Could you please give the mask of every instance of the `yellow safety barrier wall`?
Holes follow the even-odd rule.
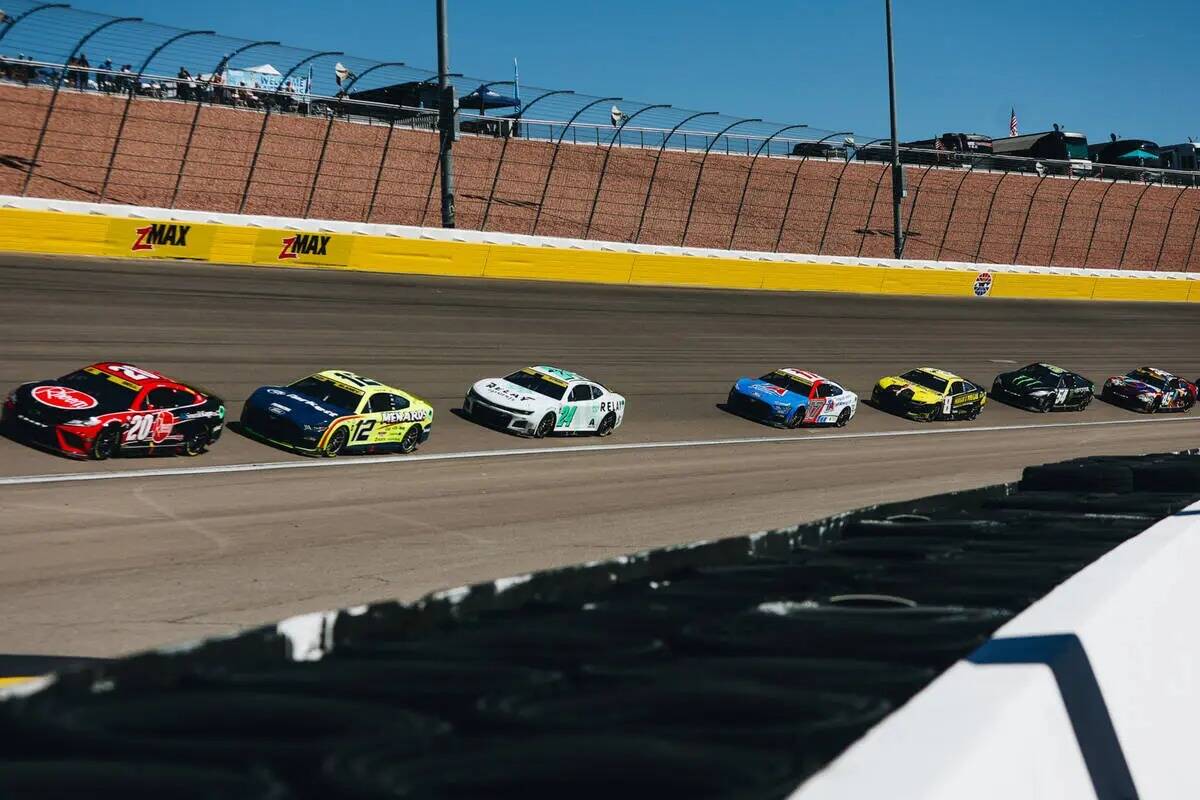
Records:
[[[6,208],[0,210],[0,250],[34,253],[131,258],[186,259],[225,264],[303,268],[339,268],[373,272],[599,283],[784,291],[808,291],[898,295],[1177,302],[1200,302],[1200,280],[1176,274],[1136,276],[1128,272],[1033,270],[1028,268],[912,266],[804,263],[707,254],[681,255],[555,246],[467,242],[309,230],[294,230],[172,220],[159,220]]]

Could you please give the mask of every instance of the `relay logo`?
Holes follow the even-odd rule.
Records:
[[[187,238],[192,226],[172,223],[154,223],[134,230],[137,236],[131,248],[133,252],[153,250],[157,246],[186,247],[188,243]]]
[[[277,257],[279,260],[296,259],[303,255],[328,256],[327,249],[332,237],[328,235],[308,234],[295,234],[297,235],[282,238],[282,247]]]

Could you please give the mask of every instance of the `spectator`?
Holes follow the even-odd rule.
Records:
[[[113,64],[111,58],[106,58],[97,72],[97,85],[99,90],[105,92],[109,92],[113,90],[113,78],[112,74],[113,68]]]
[[[212,75],[210,81],[212,96],[212,102],[222,104],[226,103],[226,95],[223,87],[224,79],[222,71],[220,69]]]
[[[79,69],[77,73],[77,88],[81,91],[87,91],[90,87],[90,64],[87,59],[86,54],[81,53],[77,61],[77,65]]]
[[[176,88],[176,94],[177,98],[186,102],[190,102],[193,98],[193,92],[194,82],[186,67],[181,66],[177,75]]]
[[[122,93],[126,92],[133,93],[135,89],[131,64],[126,63],[122,66],[119,80],[120,82],[119,89]]]

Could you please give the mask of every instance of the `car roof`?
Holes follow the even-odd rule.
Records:
[[[382,391],[387,391],[393,393],[408,394],[398,388],[383,383],[375,379],[360,375],[347,370],[323,370],[310,377],[322,378],[354,392],[366,396]],[[364,385],[355,385],[351,380],[361,381]]]
[[[1043,362],[1035,362],[1034,366],[1040,366],[1048,370],[1057,374],[1069,374],[1069,371],[1051,364]]]
[[[792,368],[781,368],[774,371],[814,384],[831,381],[815,373],[809,371]]]
[[[918,367],[917,370],[934,376],[946,381],[961,380],[966,380],[958,375],[947,371],[935,368],[922,366],[924,367]]]
[[[582,375],[571,371],[551,366],[543,365],[535,365],[528,368],[547,376],[563,381],[571,382],[576,381],[585,381],[594,382]]]
[[[1139,373],[1143,373],[1162,379],[1166,379],[1175,378],[1175,375],[1164,370],[1158,368],[1147,366],[1143,366],[1131,371],[1130,375],[1134,375]]]
[[[127,362],[107,361],[93,363],[83,369],[101,373],[106,377],[113,379],[128,386],[128,388],[139,390],[164,386],[185,386],[177,381],[152,370],[141,368]],[[149,376],[144,379],[137,379],[127,372],[120,371],[122,367],[131,369]]]

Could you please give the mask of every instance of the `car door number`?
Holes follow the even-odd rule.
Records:
[[[1062,389],[1057,389],[1055,394],[1056,394],[1055,404],[1060,405],[1066,402],[1068,390],[1064,388]]]
[[[363,420],[358,423],[354,436],[351,441],[358,442],[366,442],[369,438],[376,424],[376,420]]]
[[[576,405],[568,405],[561,407],[558,422],[558,427],[569,427],[574,419],[578,409]]]
[[[943,402],[943,413],[948,415],[951,413],[953,402],[953,396],[947,396]]]

